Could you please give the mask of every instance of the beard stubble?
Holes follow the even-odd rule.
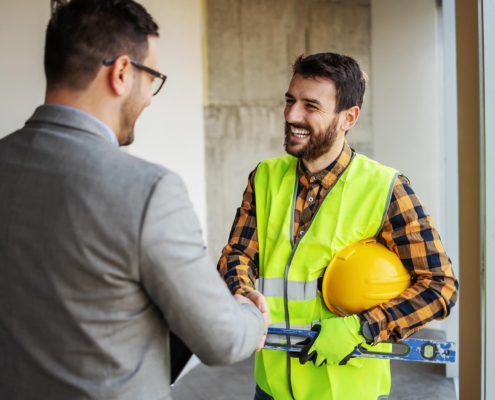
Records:
[[[336,115],[325,132],[322,134],[315,135],[313,130],[308,126],[301,124],[291,124],[286,121],[285,124],[285,136],[284,143],[285,151],[289,154],[300,159],[303,159],[307,161],[314,161],[330,151],[337,139],[338,134],[337,130],[338,122],[338,115]],[[298,149],[293,148],[298,144],[291,139],[292,134],[291,130],[291,126],[298,128],[304,129],[310,132],[309,140],[307,144]]]
[[[121,146],[127,146],[133,143],[134,139],[134,130],[137,119],[141,113],[144,107],[140,107],[138,103],[140,97],[141,75],[136,76],[134,81],[132,90],[129,96],[122,106],[120,118],[120,127],[121,137],[125,138]]]

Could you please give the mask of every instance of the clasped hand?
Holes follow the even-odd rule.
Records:
[[[234,296],[236,300],[240,303],[247,303],[254,304],[261,311],[264,321],[264,333],[261,341],[256,350],[257,352],[261,350],[265,343],[267,335],[267,331],[271,321],[269,310],[266,300],[263,294],[257,290],[253,290],[245,296],[238,294]]]

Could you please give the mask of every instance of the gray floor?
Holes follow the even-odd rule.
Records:
[[[172,389],[174,400],[252,400],[255,384],[253,377],[253,360],[251,359],[234,365],[225,367],[209,367],[201,365],[195,368],[177,383]],[[444,377],[445,366],[435,364],[392,361],[392,388],[390,400],[456,400],[453,380]],[[440,333],[429,330],[423,330],[414,336],[418,338],[438,339],[443,340]]]

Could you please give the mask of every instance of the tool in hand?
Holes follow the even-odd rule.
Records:
[[[392,350],[390,353],[374,352],[368,348],[359,345],[353,353],[353,357],[377,358],[408,361],[438,363],[454,363],[456,356],[456,347],[455,343],[435,340],[413,339],[409,338],[399,342],[394,342],[388,341],[383,343],[390,343],[401,350]],[[276,335],[297,337],[301,337],[301,340],[310,339],[310,344],[289,344],[265,343],[264,350],[279,350],[297,353],[307,346],[311,346],[316,339],[319,332],[313,331],[292,329],[268,328],[268,335]]]
[[[344,248],[335,255],[328,265],[318,285],[323,301],[330,311],[342,317],[358,314],[379,304],[384,303],[398,296],[411,285],[411,277],[396,254],[377,242],[376,238],[369,238],[355,243]],[[415,339],[410,338],[399,342],[386,341],[381,343],[393,343],[392,352],[380,352],[358,345],[351,357],[377,358],[438,363],[455,363],[456,347],[455,343],[442,341]],[[304,350],[308,351],[317,338],[319,332],[313,331],[290,329],[268,328],[268,334],[286,336],[289,343],[288,336],[301,337],[301,341],[307,338],[306,343],[293,344],[266,343],[264,349],[288,351],[294,353],[299,353]]]

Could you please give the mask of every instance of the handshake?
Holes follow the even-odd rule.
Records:
[[[270,314],[268,306],[265,299],[264,295],[257,290],[253,290],[245,296],[238,294],[234,295],[234,297],[238,303],[245,304],[252,304],[256,306],[261,312],[264,320],[264,333],[261,341],[256,350],[257,352],[261,350],[265,343],[267,335],[268,328],[271,322]]]
[[[351,356],[358,345],[366,342],[365,338],[360,334],[361,326],[359,318],[355,315],[345,317],[339,317],[322,320],[319,324],[314,326],[312,330],[318,330],[319,334],[316,340],[307,341],[305,348],[297,355],[302,365],[311,360],[316,366],[329,365],[348,365],[359,368],[363,365],[362,359],[356,358],[351,358]],[[258,352],[263,348],[267,335],[267,331],[271,321],[269,310],[264,296],[258,290],[254,290],[245,296],[237,294],[233,297],[240,303],[246,303],[255,305],[262,313],[265,324],[265,329],[263,337],[257,349]]]

